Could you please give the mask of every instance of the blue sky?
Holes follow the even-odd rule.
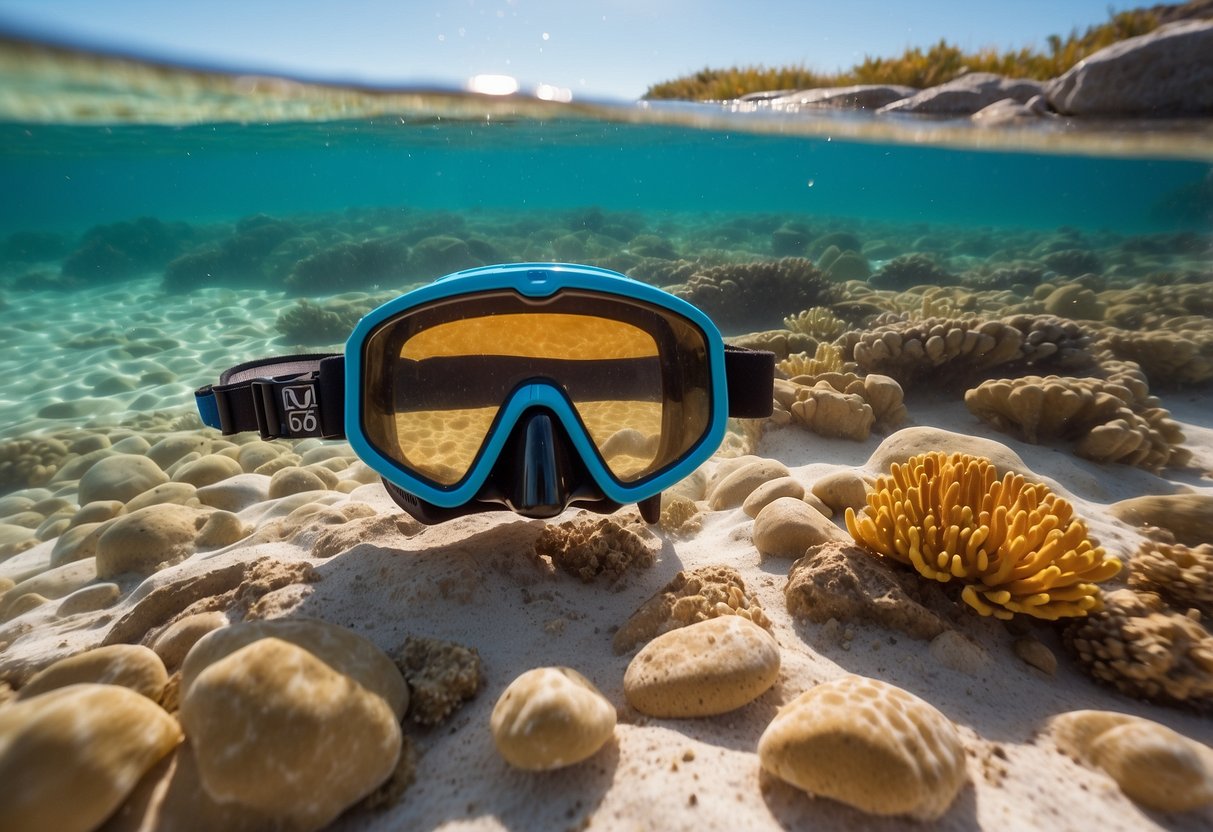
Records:
[[[908,46],[926,46],[944,38],[964,48],[1042,46],[1045,36],[1106,21],[1109,11],[1149,4],[1095,0],[1020,0],[1016,3],[975,0],[919,0],[912,2],[865,0],[455,0],[210,0],[0,0],[0,28],[206,65],[385,84],[431,81],[460,84],[476,74],[502,74],[517,77],[527,88],[543,83],[570,90],[574,97],[637,98],[651,84],[711,66],[801,64],[823,72],[847,68],[867,55],[892,57]]]

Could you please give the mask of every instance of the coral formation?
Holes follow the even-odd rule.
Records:
[[[1173,606],[1179,609],[1195,608],[1205,615],[1213,615],[1213,544],[1206,543],[1190,547],[1182,544],[1147,541],[1141,545],[1130,562],[1129,585],[1134,589],[1157,593]]]
[[[1108,328],[1102,332],[1098,343],[1119,359],[1136,362],[1153,385],[1162,388],[1176,388],[1204,383],[1213,378],[1213,321],[1201,317],[1197,323],[1189,324],[1170,321],[1159,324],[1165,328],[1152,331],[1133,332]]]
[[[1160,408],[1154,408],[1142,413],[1122,412],[1120,417],[1095,427],[1075,444],[1075,453],[1085,458],[1101,462],[1115,462],[1137,466],[1156,472],[1169,465],[1182,466],[1190,460],[1190,451],[1178,446],[1185,438],[1177,423],[1170,419],[1168,412]]]
[[[692,536],[702,529],[702,513],[694,501],[682,495],[672,494],[664,498],[659,523],[660,528],[668,533],[678,536]]]
[[[620,581],[632,568],[649,568],[655,561],[652,534],[628,526],[611,517],[598,518],[582,517],[562,524],[545,526],[535,543],[535,553],[540,557],[550,559],[554,566],[589,583],[604,574],[611,584]]]
[[[737,570],[727,566],[706,566],[691,570],[678,572],[671,581],[633,613],[615,634],[612,644],[615,653],[621,654],[668,631],[722,615],[740,615],[769,630],[772,624],[755,598],[748,594],[743,580]]]
[[[409,716],[419,724],[433,726],[445,720],[465,701],[475,696],[482,684],[481,661],[477,650],[442,640],[410,636],[393,657],[408,684],[410,692]]]
[[[387,237],[342,242],[305,257],[297,262],[285,281],[286,286],[296,292],[325,294],[376,285],[382,283],[399,283],[405,275],[410,257],[408,246],[399,238]]]
[[[721,329],[734,332],[756,330],[781,321],[787,310],[828,305],[838,298],[838,289],[808,259],[790,257],[772,261],[762,261],[714,266],[698,272],[682,285],[667,287],[673,293],[690,301],[710,316]]]
[[[969,272],[962,276],[965,285],[977,290],[1001,290],[1036,287],[1044,278],[1045,270],[1034,264],[1023,263],[997,267],[987,272]]]
[[[1074,367],[1088,367],[1094,362],[1087,350],[1089,336],[1076,323],[1048,316],[1016,315],[997,320],[974,318],[938,318],[878,323],[868,330],[847,332],[836,341],[843,347],[843,356],[855,361],[863,373],[877,372],[891,376],[905,387],[925,376],[944,383],[981,375],[993,367],[1016,365]]]
[[[187,292],[201,287],[217,285],[237,285],[243,282],[260,281],[269,275],[271,256],[280,245],[287,245],[301,233],[299,227],[293,223],[263,215],[244,217],[236,223],[233,233],[218,242],[189,250],[169,262],[164,270],[163,285],[168,292]]]
[[[786,330],[766,330],[728,338],[727,342],[732,345],[773,352],[779,361],[793,354],[815,352],[819,343],[818,339],[808,334]]]
[[[1100,273],[1103,267],[1100,258],[1091,251],[1082,249],[1062,249],[1045,254],[1042,259],[1043,264],[1048,268],[1066,277],[1073,277],[1089,273]]]
[[[97,226],[86,231],[76,249],[65,258],[61,267],[61,274],[72,281],[83,282],[117,280],[159,268],[174,258],[192,235],[192,230],[184,223],[165,223],[153,217],[141,217],[135,220]]]
[[[823,380],[811,386],[794,383],[790,401],[786,408],[792,421],[825,438],[846,438],[858,441],[866,439],[875,420],[872,408],[861,395],[841,392]]]
[[[344,342],[359,319],[378,304],[372,301],[349,301],[331,300],[323,302],[314,302],[304,299],[278,316],[276,327],[288,344],[334,344]]]
[[[1085,523],[1073,516],[1073,507],[1042,484],[1029,483],[1020,475],[1009,472],[1000,479],[990,460],[958,453],[934,452],[911,457],[903,464],[893,463],[891,475],[879,477],[862,514],[847,508],[846,525],[854,540],[879,554],[912,565],[921,575],[942,582],[963,581],[963,601],[982,614],[1008,619],[1018,612],[1049,620],[1084,615],[1099,608],[1100,594],[1097,584],[1116,575],[1122,564],[1088,539]]]
[[[801,223],[787,222],[771,232],[770,239],[772,253],[777,256],[799,256],[803,254],[811,236],[809,229]]]
[[[933,256],[921,253],[899,255],[888,262],[868,278],[868,283],[872,286],[883,289],[906,289],[918,285],[944,286],[956,283],[958,278],[941,267]]]
[[[796,382],[777,381],[775,391],[777,409],[787,410],[791,415],[793,405],[806,396],[801,389],[808,387],[818,387],[824,383],[839,393],[859,397],[871,409],[872,426],[882,431],[892,430],[901,424],[907,416],[902,387],[896,380],[877,372],[861,376],[853,372],[825,372],[812,377],[811,384],[806,379],[798,378]],[[858,439],[866,438],[867,432],[854,428],[853,435]]]
[[[67,443],[55,436],[33,436],[8,439],[0,444],[0,494],[28,487],[46,485],[72,453]]]
[[[1043,303],[1044,310],[1051,314],[1073,319],[1096,321],[1102,320],[1107,310],[1094,291],[1076,283],[1072,283],[1056,288],[1045,297]]]
[[[828,266],[821,262],[821,266],[825,269],[826,276],[832,280],[839,282],[854,280],[862,281],[868,279],[871,273],[871,267],[867,259],[861,253],[847,250],[841,252],[829,262]]]
[[[965,392],[965,404],[972,413],[1000,430],[1017,433],[1031,443],[1057,438],[1076,439],[1075,452],[1085,458],[1103,462],[1119,462],[1157,471],[1168,465],[1184,465],[1190,457],[1190,452],[1181,446],[1184,436],[1178,425],[1153,397],[1143,396],[1141,391],[1112,380],[1050,376],[989,380]]]
[[[1131,589],[1122,589],[1106,594],[1103,609],[1069,625],[1063,632],[1063,642],[1072,650],[1081,666],[1096,679],[1117,689],[1130,697],[1186,706],[1205,711],[1213,709],[1213,635],[1201,621],[1199,611],[1193,609],[1187,615],[1168,608],[1159,594]]]
[[[1146,333],[1174,326],[1180,326],[1200,318],[1207,319],[1213,316],[1213,285],[1206,275],[1176,283],[1138,282],[1126,288],[1110,289],[1100,294],[1107,306],[1105,322],[1127,330],[1137,330]]]
[[[852,251],[860,252],[863,248],[863,242],[853,233],[846,231],[835,231],[823,235],[814,239],[809,246],[805,255],[812,259],[821,259],[829,249],[834,248],[837,252]]]
[[[844,346],[844,356],[855,361],[863,372],[885,374],[895,379],[905,388],[927,374],[944,381],[949,374],[974,373],[1022,359],[1023,334],[1013,326],[997,321],[930,318],[921,321],[889,323],[864,331],[849,331],[838,340]]]
[[[1026,376],[1013,379],[988,380],[965,392],[965,404],[973,414],[1002,431],[1016,433],[1028,442],[1035,443],[1056,438],[1074,438],[1084,435],[1093,427],[1111,420],[1125,404],[1125,399],[1131,396],[1127,389],[1102,380],[1069,378],[1052,375],[1046,377]]]
[[[814,307],[784,318],[784,326],[792,332],[805,334],[821,340],[831,340],[842,334],[847,328],[847,323],[825,307]]]
[[[805,379],[800,377],[813,377],[830,372],[839,373],[851,371],[855,368],[854,364],[843,361],[841,347],[826,343],[819,343],[812,357],[805,353],[791,354],[777,364],[777,368],[788,377],[804,383]]]

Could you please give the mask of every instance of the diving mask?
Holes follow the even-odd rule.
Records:
[[[484,510],[507,509],[529,517],[549,518],[573,504],[606,513],[635,501],[648,522],[658,519],[661,492],[691,473],[720,447],[728,417],[760,418],[771,414],[774,355],[725,345],[712,320],[685,300],[615,272],[581,265],[532,263],[482,267],[452,274],[373,309],[357,324],[342,354],[289,356],[245,363],[223,372],[219,383],[195,391],[203,422],[228,434],[257,429],[263,438],[296,437],[346,438],[360,458],[381,476],[394,501],[417,519],[429,524]]]

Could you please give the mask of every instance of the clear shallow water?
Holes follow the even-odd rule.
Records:
[[[619,211],[760,212],[1018,228],[1072,227],[1136,232],[1207,228],[1208,204],[1193,204],[1193,195],[1208,184],[1209,166],[1205,162],[952,149],[589,120],[403,122],[383,118],[357,121],[235,125],[129,126],[0,125],[0,181],[11,198],[0,204],[0,229],[73,229],[145,215],[184,221],[233,219],[255,213],[287,214],[375,206],[455,210],[551,210],[593,205]]]
[[[1028,267],[1030,280],[1017,288],[1026,302],[1037,283],[1082,280],[1095,291],[1163,281],[1208,282],[1213,221],[1213,133],[1207,123],[1136,126],[1045,124],[1039,129],[992,131],[953,121],[882,120],[860,114],[776,114],[709,105],[625,105],[474,96],[446,91],[358,89],[187,70],[29,47],[0,39],[0,275],[10,376],[30,386],[0,401],[0,422],[11,432],[188,406],[188,390],[230,362],[288,348],[306,334],[311,343],[340,344],[340,325],[308,334],[281,321],[302,299],[361,293],[339,310],[346,322],[376,297],[466,266],[506,260],[578,260],[616,268],[665,286],[699,270],[797,255],[825,267],[831,235],[846,234],[864,268],[832,279],[864,281],[897,258],[920,254],[936,263],[954,285],[988,288],[991,272]],[[793,299],[761,316],[721,323],[726,332],[773,327],[808,304]],[[124,334],[133,320],[167,340]],[[114,379],[133,375],[124,362],[139,362],[135,388]],[[164,366],[168,377],[147,370],[148,361]],[[102,368],[81,381],[80,366]]]

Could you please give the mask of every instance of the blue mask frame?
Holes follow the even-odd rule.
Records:
[[[688,476],[718,449],[726,431],[729,412],[724,341],[712,320],[693,305],[662,290],[609,270],[575,264],[523,263],[470,269],[446,276],[380,306],[360,320],[345,345],[345,435],[356,453],[368,466],[399,489],[437,507],[455,508],[476,500],[520,418],[537,407],[555,414],[584,466],[605,498],[619,504],[645,501]],[[414,308],[431,303],[500,289],[510,289],[527,298],[546,298],[566,288],[636,299],[670,311],[694,324],[703,333],[709,365],[710,415],[704,434],[676,462],[636,482],[622,483],[608,470],[564,393],[548,380],[527,383],[514,390],[505,401],[468,473],[457,484],[445,488],[415,475],[373,445],[365,430],[363,409],[364,347],[369,336],[385,323]]]

